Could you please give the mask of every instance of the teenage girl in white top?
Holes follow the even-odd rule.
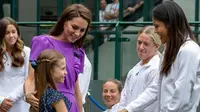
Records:
[[[29,112],[29,104],[28,104],[23,100],[24,98],[24,92],[23,85],[28,73],[29,64],[30,48],[26,47],[20,38],[20,34],[19,29],[15,21],[8,17],[6,17],[0,20],[0,72],[0,112]]]

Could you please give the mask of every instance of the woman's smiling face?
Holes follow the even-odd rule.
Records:
[[[168,40],[168,30],[166,25],[161,21],[157,20],[153,17],[152,16],[153,23],[155,27],[156,32],[161,36],[161,40],[162,44],[165,44]]]

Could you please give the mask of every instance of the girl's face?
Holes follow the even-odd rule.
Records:
[[[103,91],[102,95],[104,102],[107,107],[108,108],[112,108],[112,106],[119,102],[120,98],[120,92],[119,92],[117,84],[114,83],[110,81],[106,82],[103,86]]]
[[[85,33],[87,29],[88,23],[86,20],[81,17],[76,17],[71,20],[65,22],[64,25],[64,30],[63,34],[64,32],[65,41],[70,42],[68,43],[73,43],[80,39]]]
[[[138,36],[137,43],[137,49],[138,57],[142,60],[143,64],[148,63],[151,58],[155,55],[158,49],[158,46],[156,46],[150,36],[144,33],[142,33]]]
[[[19,37],[17,30],[15,26],[11,24],[9,24],[6,29],[6,31],[4,39],[5,42],[7,47],[13,47]]]
[[[162,44],[165,44],[168,40],[168,30],[166,25],[162,22],[158,20],[157,20],[153,17],[152,16],[153,23],[155,27],[156,32],[161,36],[161,40]]]
[[[64,57],[63,59],[59,60],[55,66],[54,67],[52,71],[52,75],[55,82],[58,83],[63,83],[65,78],[66,73],[67,75],[66,66],[66,61]]]

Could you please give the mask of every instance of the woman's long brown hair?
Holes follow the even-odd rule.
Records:
[[[18,36],[21,36],[20,35],[19,28],[15,21],[14,19],[13,21],[13,19],[9,17],[6,17],[0,20],[0,71],[3,71],[4,69],[4,60],[7,60],[3,58],[5,57],[4,56],[6,52],[6,44],[4,40],[4,38],[6,34],[6,30],[8,25],[12,25],[16,28]],[[17,41],[16,42],[12,48],[11,56],[12,58],[12,66],[15,67],[22,67],[24,64],[24,59],[25,53],[23,52],[24,44],[22,40],[18,37]]]

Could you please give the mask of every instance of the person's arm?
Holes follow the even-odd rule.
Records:
[[[117,8],[116,11],[112,14],[110,15],[112,19],[117,19],[119,14],[119,10]]]
[[[146,78],[146,82],[144,86],[146,90],[147,87],[148,89],[149,84],[150,86],[153,81],[155,77],[155,76],[159,74],[159,68],[156,69],[149,70],[151,71],[147,74]],[[156,63],[157,62],[153,63],[156,64]]]
[[[132,73],[131,70],[132,72],[132,68],[128,73],[128,75],[127,75],[123,90],[122,90],[121,94],[121,98],[120,99],[118,111],[125,108],[125,107],[127,103],[126,100],[127,102],[127,94],[129,86],[129,83],[132,83],[130,81],[131,75],[134,75],[130,73]]]
[[[112,15],[110,12],[111,8],[110,10],[111,6],[109,3],[106,7],[104,18],[108,20],[110,19],[114,19],[118,18],[119,12],[119,2],[118,5],[117,5],[114,13]]]
[[[110,8],[110,4],[108,4],[105,9],[104,19],[111,19],[109,18]]]
[[[62,99],[57,102],[53,103],[53,107],[55,108],[56,112],[68,112],[67,108],[66,107],[65,103],[63,99]]]
[[[9,98],[13,100],[13,102],[15,102],[20,99],[20,98],[24,96],[24,92],[23,87],[24,84],[22,82],[22,84],[17,87],[16,87],[14,91],[8,94],[7,98]]]
[[[102,14],[103,16],[102,12],[103,13],[100,9],[99,12],[99,22],[103,22]]]
[[[82,101],[83,105],[85,102],[85,98],[87,94],[90,82],[92,69],[92,66],[86,55],[87,54],[84,54],[85,58],[84,59],[84,68],[83,73],[81,73],[78,75],[79,79],[82,79],[77,81],[79,81],[79,86],[82,97]]]
[[[39,99],[37,99],[34,95],[36,94],[35,87],[34,70],[31,65],[30,63],[29,65],[29,74],[24,84],[24,89],[25,99],[27,103],[31,104],[31,106],[35,107],[33,108],[38,108],[39,106]]]
[[[37,91],[35,89],[35,83],[34,74],[34,70],[31,65],[30,63],[29,65],[29,74],[24,84],[24,91],[26,102],[28,102],[32,107],[36,109],[37,108],[39,107],[39,99],[37,99],[34,95]],[[31,44],[30,49],[31,47],[30,58],[29,60],[33,61],[36,60],[40,53],[44,50],[49,48],[49,42],[47,38],[45,37],[48,35],[39,35],[41,36],[36,36],[32,38]]]
[[[32,96],[28,94],[33,93],[35,93],[35,83],[34,74],[34,70],[31,65],[31,63],[29,63],[29,68],[28,66],[29,70],[29,73],[27,74],[29,74],[26,80],[25,79],[24,87],[24,91],[25,97],[29,96],[27,95]],[[31,42],[31,49],[30,58],[29,60],[31,61],[36,60],[40,53],[40,52],[44,50],[44,48],[39,46],[42,45],[43,45],[45,41],[41,40],[40,39],[40,38],[36,36],[35,38],[34,36]],[[26,97],[27,102],[30,103],[32,103],[28,101]]]
[[[115,12],[111,15],[112,17],[112,19],[118,19],[119,17],[119,2],[116,7]]]
[[[159,86],[161,82],[161,78],[158,73],[157,75],[156,73],[156,76],[153,81],[151,85],[136,99],[130,103],[129,102],[128,106],[124,107],[126,108],[118,112],[127,112],[140,111],[140,110],[145,108],[151,104],[152,103],[156,101],[159,89],[160,86]]]
[[[75,97],[79,110],[79,112],[82,112],[82,98],[79,86],[78,79],[77,79],[75,87]]]
[[[138,3],[133,7],[128,7],[126,10],[133,13],[134,12],[143,4],[143,1],[142,1]]]
[[[113,18],[110,16],[111,4],[108,4],[105,9],[104,19],[108,20]]]
[[[29,74],[26,80],[25,79],[24,88],[24,94],[27,95],[25,94],[31,93],[35,91],[35,83],[34,79],[35,81],[34,74],[34,69],[32,67],[30,62],[29,65]]]

